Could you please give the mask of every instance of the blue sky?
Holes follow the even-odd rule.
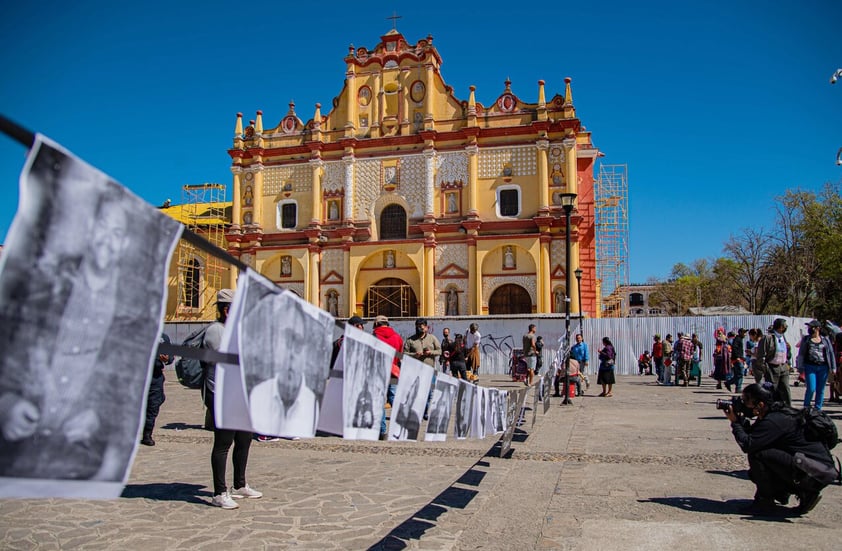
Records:
[[[563,92],[565,76],[572,77],[576,111],[610,164],[628,164],[630,199],[630,272],[632,283],[667,276],[674,263],[721,255],[723,242],[745,227],[773,228],[774,198],[793,188],[819,190],[825,182],[842,180],[842,168],[835,165],[836,152],[842,145],[842,82],[831,87],[828,79],[842,64],[842,2],[835,0],[718,0],[701,3],[666,1],[612,1],[539,4],[477,4],[471,9],[454,2],[247,2],[71,2],[50,0],[6,5],[0,24],[0,113],[54,139],[156,205],[169,198],[179,202],[183,183],[231,182],[228,154],[237,111],[248,121],[261,108],[265,127],[277,125],[293,99],[300,118],[311,119],[316,101],[327,107],[342,88],[348,44],[373,48],[391,27],[388,15],[399,13],[398,28],[411,43],[430,34],[443,59],[442,76],[460,98],[467,99],[469,85],[477,85],[477,100],[489,105],[503,90],[505,78],[511,78],[513,91],[527,102],[537,101],[537,79],[546,80],[548,97]],[[19,173],[24,161],[24,148],[0,135],[0,236],[5,236],[17,206]]]

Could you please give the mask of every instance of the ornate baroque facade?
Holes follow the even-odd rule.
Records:
[[[571,225],[572,269],[583,269],[581,295],[585,314],[598,317],[593,218],[593,166],[598,152],[575,113],[569,77],[563,94],[546,99],[543,80],[538,82],[535,104],[516,96],[509,80],[489,106],[477,101],[473,85],[466,100],[459,100],[440,73],[441,58],[430,36],[411,45],[395,29],[384,35],[374,49],[348,49],[344,86],[325,116],[319,103],[311,120],[301,120],[293,103],[275,127],[264,127],[262,111],[246,127],[238,113],[232,149],[233,197],[232,225],[226,234],[229,250],[262,274],[339,317],[386,315],[392,317],[563,312],[565,283],[565,219],[558,194],[568,192],[579,194]],[[571,312],[579,312],[576,279],[571,291]]]

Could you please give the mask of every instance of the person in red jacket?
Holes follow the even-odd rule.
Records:
[[[403,347],[403,338],[391,328],[387,317],[382,315],[375,316],[373,334],[377,338],[393,347],[398,352],[402,351]],[[397,355],[397,353],[393,360],[387,394],[387,403],[389,408],[393,403],[397,384],[400,373],[400,361]],[[384,408],[381,421],[380,434],[380,439],[385,440],[387,435],[386,413]]]

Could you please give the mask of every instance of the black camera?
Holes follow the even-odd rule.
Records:
[[[745,405],[741,397],[742,396],[735,396],[730,399],[717,399],[716,404],[717,409],[725,411],[732,410],[738,415],[749,417],[753,417],[753,411]]]

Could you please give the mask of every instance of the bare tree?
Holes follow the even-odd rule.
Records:
[[[756,314],[761,312],[769,302],[770,293],[766,285],[767,273],[763,268],[768,261],[773,247],[773,242],[768,234],[762,229],[757,230],[749,228],[742,230],[742,234],[737,236],[732,235],[723,247],[727,257],[734,262],[734,269],[726,271],[724,276],[732,282],[735,288],[749,310]]]

